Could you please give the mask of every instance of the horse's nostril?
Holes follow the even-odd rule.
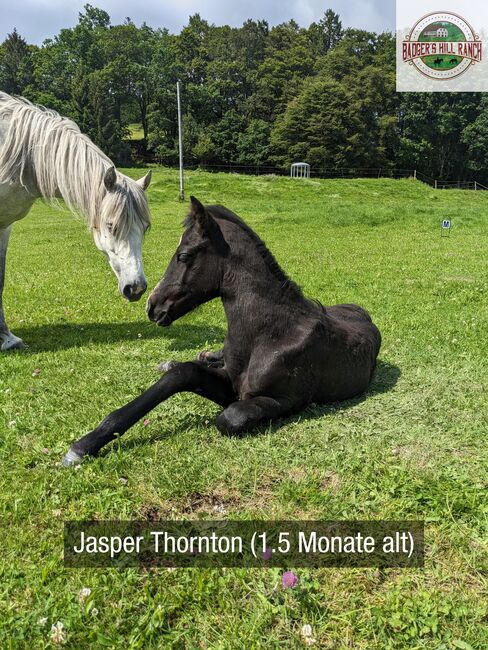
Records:
[[[146,309],[146,310],[148,318],[152,321],[154,320],[154,305],[151,300],[151,298],[150,296],[147,302]]]
[[[125,285],[122,292],[124,297],[127,299],[130,299],[132,295],[133,291],[133,285]]]

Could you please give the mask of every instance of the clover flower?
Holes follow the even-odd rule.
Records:
[[[285,588],[293,588],[297,586],[298,582],[298,576],[291,571],[286,571],[282,576],[282,586]]]

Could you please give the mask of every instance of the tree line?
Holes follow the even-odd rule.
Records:
[[[0,46],[0,90],[21,95],[70,117],[117,163],[128,163],[150,154],[167,164],[177,163],[177,142],[176,81],[180,79],[182,91],[185,162],[206,165],[268,165],[286,167],[295,160],[305,160],[317,169],[336,167],[370,167],[416,169],[428,176],[447,179],[474,178],[488,184],[488,98],[480,93],[395,93],[395,36],[389,33],[378,34],[358,29],[343,29],[339,15],[328,9],[320,20],[303,29],[293,20],[271,27],[263,20],[247,20],[241,27],[217,26],[194,14],[178,35],[163,28],[155,29],[145,24],[138,28],[128,17],[123,24],[112,25],[108,12],[86,4],[75,27],[63,29],[54,38],[45,40],[41,47],[30,44],[14,29]],[[130,137],[130,125],[140,125],[142,139],[135,143]]]

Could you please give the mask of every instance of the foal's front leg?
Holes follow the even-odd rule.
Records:
[[[226,408],[236,397],[229,379],[223,371],[205,367],[195,362],[176,363],[167,373],[145,392],[121,408],[112,412],[101,422],[97,428],[72,444],[64,459],[63,463],[66,467],[79,463],[85,455],[96,455],[99,450],[109,442],[124,433],[139,420],[157,405],[176,393],[186,391],[190,391],[207,398]]]
[[[23,340],[11,333],[5,321],[3,309],[3,304],[2,297],[4,285],[6,258],[8,243],[11,230],[11,226],[0,230],[0,350],[5,351],[16,349],[21,349],[26,347]]]

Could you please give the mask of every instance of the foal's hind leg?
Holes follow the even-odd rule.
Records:
[[[62,463],[67,466],[79,463],[85,455],[96,455],[99,450],[118,435],[121,435],[157,405],[177,392],[190,391],[207,398],[224,407],[236,399],[231,383],[224,371],[206,368],[195,362],[179,363],[168,371],[163,377],[146,391],[123,407],[109,414],[97,428],[72,444]]]
[[[18,337],[11,333],[5,321],[2,297],[4,285],[5,274],[6,256],[9,238],[11,230],[11,226],[0,230],[0,350],[5,351],[16,349],[21,349],[26,347],[22,340]]]
[[[216,421],[216,425],[220,432],[227,435],[241,435],[254,429],[260,425],[265,424],[278,417],[287,415],[293,412],[293,405],[290,401],[286,399],[266,397],[255,397],[231,403],[224,411],[217,416]]]

